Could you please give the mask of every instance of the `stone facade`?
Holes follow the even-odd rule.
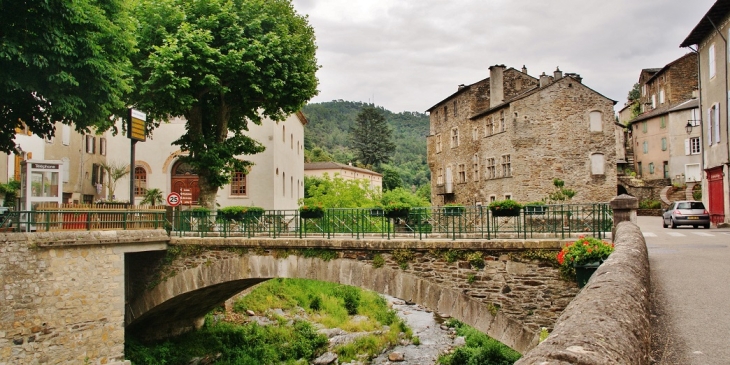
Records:
[[[124,303],[125,253],[153,249],[164,249],[165,232],[138,231],[118,235],[114,232],[78,232],[58,234],[30,234],[16,233],[0,234],[0,334],[0,364],[52,364],[69,363],[109,364],[122,361],[124,346]]]
[[[490,78],[462,87],[455,93],[429,109],[431,129],[428,139],[428,159],[432,177],[432,200],[434,204],[457,203],[468,205],[478,205],[508,198],[524,202],[541,200],[555,190],[552,179],[557,178],[565,181],[565,186],[578,191],[572,202],[606,202],[616,194],[616,156],[613,101],[582,84],[581,76],[574,74],[564,74],[558,70],[551,76],[543,74],[539,80],[513,68],[498,65],[490,67]]]

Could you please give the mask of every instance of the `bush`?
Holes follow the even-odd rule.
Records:
[[[519,209],[523,208],[521,204],[515,201],[510,199],[506,199],[506,200],[495,201],[489,204],[489,209],[493,210],[502,210]]]
[[[257,218],[262,216],[264,212],[264,208],[258,207],[234,206],[230,206],[218,210],[217,213],[219,218],[227,220],[243,221],[249,219]]]
[[[639,204],[639,208],[642,209],[660,209],[661,207],[661,202],[657,200],[649,199],[645,199],[647,200],[642,200]]]

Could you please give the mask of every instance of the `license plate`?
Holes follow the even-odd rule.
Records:
[[[700,218],[695,216],[691,216],[687,218],[691,220],[696,220]]]

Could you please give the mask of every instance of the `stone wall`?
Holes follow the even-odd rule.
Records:
[[[525,355],[516,365],[539,364],[631,364],[644,365],[650,363],[650,282],[648,253],[642,233],[636,225],[628,222],[618,224],[615,242],[616,250],[599,268],[588,283],[561,315],[549,337],[537,347]]]
[[[154,249],[165,249],[166,235],[164,231],[127,231],[121,232],[8,233],[0,234],[0,321],[0,364],[41,364],[45,363],[106,364],[122,361],[124,345],[124,252]]]
[[[199,325],[199,318],[235,294],[263,280],[275,277],[304,278],[328,281],[357,286],[418,303],[471,325],[519,351],[526,351],[537,344],[537,337],[541,327],[551,328],[560,313],[578,292],[575,283],[561,279],[558,270],[547,257],[554,255],[563,243],[559,241],[524,241],[520,240],[439,242],[376,240],[371,241],[310,239],[293,241],[284,240],[226,239],[226,247],[216,246],[223,242],[214,238],[172,238],[175,245],[185,243],[185,253],[160,270],[161,283],[135,298],[130,305],[132,316],[127,318],[128,329],[143,338],[158,338],[176,334]],[[319,258],[305,258],[302,250],[309,247],[336,251],[336,258],[326,261]],[[474,267],[463,254],[451,262],[447,258],[455,250],[480,254],[484,257],[484,268]],[[385,260],[382,268],[372,264],[377,254]],[[173,327],[156,320],[162,318]],[[398,257],[408,257],[399,262]]]

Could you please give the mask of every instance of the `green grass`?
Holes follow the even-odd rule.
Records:
[[[449,365],[476,365],[480,364],[501,365],[513,365],[522,355],[507,346],[479,331],[456,320],[451,320],[447,321],[447,325],[456,329],[457,335],[465,337],[466,345],[455,349],[451,354],[439,356],[438,364]]]

